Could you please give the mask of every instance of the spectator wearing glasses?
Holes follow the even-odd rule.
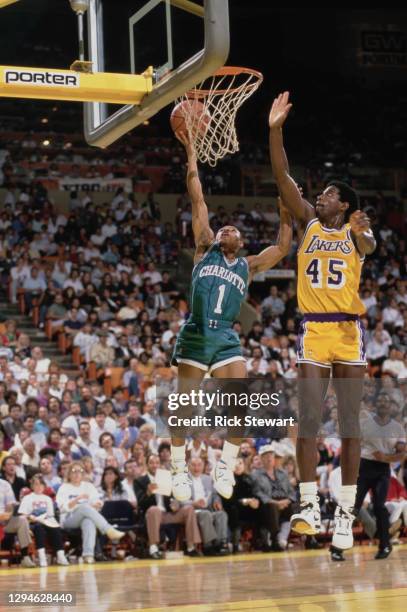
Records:
[[[99,512],[102,505],[97,489],[92,483],[84,481],[84,470],[80,462],[75,461],[69,465],[66,482],[58,489],[56,501],[60,511],[61,525],[65,530],[81,528],[83,544],[83,556],[85,563],[94,563],[94,554],[97,530],[112,540],[119,540],[125,535],[110,525]]]

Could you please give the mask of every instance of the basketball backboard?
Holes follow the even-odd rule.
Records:
[[[86,141],[93,146],[106,147],[126,133],[144,122],[224,65],[229,52],[229,23],[228,0],[202,0],[200,4],[196,1],[184,0],[129,0],[123,3],[116,0],[89,0],[89,8],[87,12],[88,58],[92,64],[93,72],[124,71],[111,68],[108,64],[112,48],[124,42],[129,54],[129,73],[140,74],[152,66],[154,78],[152,91],[145,96],[139,105],[125,105],[113,110],[107,104],[96,102],[85,103],[84,128]],[[198,50],[188,57],[180,59],[177,44],[186,41],[193,42],[198,45]],[[125,19],[127,23],[126,31],[122,28],[114,34],[109,31],[116,15],[122,11],[121,24]],[[182,13],[182,30],[176,27],[175,20]]]

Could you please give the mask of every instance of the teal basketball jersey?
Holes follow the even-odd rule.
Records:
[[[205,319],[228,322],[232,323],[239,315],[241,304],[247,294],[249,272],[247,260],[243,257],[238,257],[232,262],[228,262],[221,249],[219,243],[215,242],[210,247],[201,260],[195,266],[192,273],[192,281],[190,301],[191,319],[200,320]]]

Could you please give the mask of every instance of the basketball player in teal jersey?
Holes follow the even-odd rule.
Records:
[[[280,230],[277,244],[267,248],[257,255],[239,258],[238,254],[243,245],[242,237],[237,227],[227,226],[220,229],[215,237],[209,223],[208,211],[198,174],[196,155],[188,136],[184,133],[177,133],[177,137],[185,146],[188,159],[187,187],[192,204],[192,224],[196,247],[192,277],[190,303],[191,314],[179,334],[174,351],[172,363],[178,366],[178,393],[187,393],[198,386],[207,372],[215,378],[231,379],[242,379],[247,377],[245,360],[242,353],[238,335],[232,328],[233,323],[239,315],[241,304],[246,297],[248,286],[253,276],[274,266],[289,252],[292,238],[292,224],[290,214],[280,205]],[[185,501],[191,498],[191,484],[185,460],[185,430],[178,429],[171,446],[173,481],[173,495],[179,501]],[[212,471],[215,489],[225,498],[231,498],[234,482],[233,472],[240,445],[240,439],[231,438],[225,441],[221,458]],[[181,407],[177,411],[177,417],[190,416],[190,411]]]

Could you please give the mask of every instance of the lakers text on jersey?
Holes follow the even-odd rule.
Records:
[[[332,363],[340,363],[360,365],[366,365],[364,333],[359,316],[366,311],[358,292],[363,261],[351,237],[350,225],[346,224],[340,229],[324,228],[318,219],[314,219],[308,224],[298,251],[298,281],[297,290],[299,307],[304,316],[299,333],[297,349],[298,362],[307,362],[330,368]]]
[[[172,361],[175,364],[184,363],[209,371],[235,361],[244,360],[241,350],[240,341],[237,333],[231,329],[233,322],[239,314],[242,301],[246,298],[249,272],[247,260],[242,257],[238,257],[230,263],[224,255],[219,244],[214,242],[199,263],[195,265],[192,274],[190,301],[191,314],[188,320],[183,326],[177,339]]]

